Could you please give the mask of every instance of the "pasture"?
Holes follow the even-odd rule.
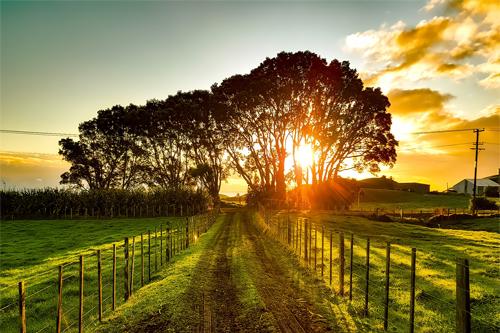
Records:
[[[426,194],[394,190],[374,189],[366,188],[362,189],[363,193],[360,197],[360,208],[364,210],[373,210],[377,208],[389,210],[397,209],[412,210],[425,210],[439,208],[445,208],[456,209],[459,211],[468,209],[470,197],[466,195],[458,194],[444,194],[426,193]],[[357,204],[355,203],[352,209],[358,209]]]
[[[134,294],[128,302],[124,302],[124,275],[123,238],[169,227],[173,229],[183,226],[186,218],[166,218],[91,220],[2,221],[2,260],[0,274],[2,301],[0,314],[2,331],[17,331],[17,282],[25,279],[27,287],[27,322],[29,331],[54,331],[57,303],[57,265],[64,264],[63,332],[77,331],[78,325],[78,255],[85,254],[85,309],[84,326],[86,331],[140,331],[144,329],[161,330],[202,329],[212,324],[214,328],[235,330],[242,327],[268,332],[283,328],[372,332],[383,329],[384,289],[387,241],[391,243],[390,287],[388,313],[390,332],[408,331],[409,324],[410,276],[411,249],[416,247],[415,330],[419,332],[450,332],[455,328],[455,267],[457,258],[465,257],[470,260],[471,305],[472,327],[474,332],[497,332],[500,325],[500,276],[498,268],[500,253],[500,234],[494,230],[499,221],[493,218],[463,221],[463,229],[428,228],[404,223],[371,221],[363,217],[336,215],[323,211],[302,212],[269,211],[263,214],[250,210],[239,209],[220,217],[215,225],[195,244],[177,255],[165,267],[166,259],[158,250],[145,262],[145,278],[148,285],[141,289],[141,246],[149,244],[146,238],[142,244],[136,236],[136,268],[133,283]],[[308,261],[298,249],[305,246],[303,237],[285,249],[278,244],[284,240],[260,228],[265,219],[283,233],[288,217],[293,224],[292,239],[304,233],[303,218],[307,218],[312,239]],[[102,250],[103,273],[104,325],[99,324],[97,317],[97,248]],[[111,296],[112,245],[117,245],[117,308],[112,312]],[[339,232],[344,233],[344,295],[340,295]],[[368,316],[363,314],[366,279],[366,251],[368,236],[370,240]],[[352,233],[354,239],[352,257],[352,290],[349,285],[351,261],[350,239]],[[155,250],[160,246],[152,234],[151,244]],[[474,231],[479,228],[492,231]]]
[[[104,313],[111,311],[111,284],[113,244],[117,246],[117,305],[122,304],[124,297],[123,278],[124,260],[123,241],[125,237],[136,236],[136,265],[140,264],[138,257],[141,249],[140,234],[144,234],[144,247],[147,248],[148,230],[151,230],[151,242],[153,255],[150,262],[146,258],[145,262],[146,280],[150,271],[155,272],[160,265],[160,260],[166,261],[166,257],[159,253],[160,245],[154,236],[155,229],[159,232],[161,227],[164,233],[168,227],[173,231],[184,225],[187,218],[170,217],[166,218],[154,218],[98,220],[34,220],[2,221],[1,246],[0,281],[1,300],[0,311],[1,322],[0,330],[4,332],[17,331],[17,282],[23,280],[26,285],[26,302],[27,324],[30,331],[53,331],[56,317],[58,265],[63,265],[64,279],[63,330],[71,331],[78,328],[78,290],[79,255],[85,255],[85,284],[84,295],[87,302],[85,324],[91,326],[95,320],[98,288],[96,275],[97,265],[96,249],[102,250]],[[140,269],[136,267],[134,288],[138,289],[141,285],[140,276]]]
[[[490,223],[496,226],[497,232],[428,228],[416,225],[392,222],[377,222],[368,220],[362,217],[333,215],[323,212],[296,212],[288,215],[284,211],[271,216],[271,223],[279,223],[287,218],[294,222],[299,218],[307,218],[313,231],[311,256],[315,255],[318,262],[317,266],[308,261],[304,264],[318,276],[322,265],[325,270],[321,280],[328,284],[329,269],[327,261],[320,261],[320,257],[329,258],[329,238],[332,234],[333,279],[332,289],[338,292],[339,270],[339,232],[344,234],[346,268],[344,280],[349,281],[350,249],[350,238],[352,233],[354,242],[353,250],[353,301],[342,308],[344,312],[355,315],[358,329],[362,326],[369,331],[382,329],[386,252],[387,241],[391,243],[390,293],[389,314],[389,331],[399,332],[408,330],[409,324],[410,269],[411,249],[416,247],[416,283],[415,330],[421,332],[446,332],[453,331],[455,326],[455,286],[456,262],[458,258],[468,258],[470,263],[471,304],[472,324],[473,332],[497,332],[500,327],[500,298],[498,294],[500,287],[500,273],[498,269],[500,254],[500,236],[498,232],[499,219],[483,219],[464,221],[473,225]],[[366,257],[367,237],[370,241],[369,317],[362,316],[366,281]],[[322,245],[322,237],[327,245]],[[302,247],[305,242],[302,236]]]

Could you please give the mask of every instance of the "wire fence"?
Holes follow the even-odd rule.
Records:
[[[285,210],[272,210],[260,205],[257,222],[261,228],[294,254],[302,265],[321,281],[327,285],[340,299],[344,299],[345,310],[349,312],[360,326],[368,325],[370,331],[374,330],[436,332],[470,332],[471,330],[481,332],[500,332],[500,319],[488,315],[477,303],[471,302],[471,285],[469,281],[469,261],[459,257],[455,265],[445,262],[434,262],[438,270],[427,267],[431,255],[380,235],[354,234],[336,230],[331,223],[324,223],[296,216]],[[485,295],[492,299],[493,305],[498,298],[497,294]],[[473,282],[472,287],[475,293],[480,286]]]
[[[108,244],[90,253],[81,254],[78,261],[67,262],[44,272],[30,277],[24,281],[2,287],[0,309],[0,332],[19,332],[57,332],[92,331],[104,317],[126,301],[140,288],[154,280],[154,274],[192,244],[209,229],[216,219],[216,213],[212,211],[204,214],[190,216],[182,220],[169,221],[164,225],[135,236],[125,238],[123,242]]]

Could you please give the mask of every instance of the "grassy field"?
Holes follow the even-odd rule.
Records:
[[[321,247],[322,230],[325,230],[325,244],[328,244],[331,230],[333,245],[332,253],[333,261],[333,289],[338,291],[338,231],[345,232],[346,260],[346,285],[348,290],[349,277],[348,272],[350,252],[350,235],[354,233],[353,272],[353,302],[343,310],[356,318],[355,329],[363,328],[369,331],[382,329],[386,242],[391,242],[391,298],[389,310],[389,331],[399,332],[408,330],[409,320],[409,297],[411,248],[417,248],[415,329],[420,332],[447,332],[454,331],[455,323],[455,267],[457,258],[464,257],[470,259],[471,305],[473,332],[498,332],[500,328],[500,273],[499,269],[500,257],[500,235],[496,232],[442,229],[434,229],[413,225],[389,222],[374,222],[361,217],[337,216],[314,212],[309,214],[296,213],[289,216],[293,222],[298,217],[307,217],[315,225],[316,233],[312,235],[319,252]],[[366,237],[370,237],[370,247],[369,318],[357,315],[362,311],[364,299],[366,260]],[[498,227],[498,220],[494,221],[467,220],[473,225],[495,222]],[[326,263],[324,281],[328,284],[329,267]],[[321,266],[321,262],[316,266],[309,261],[308,267],[315,267],[318,274]],[[275,220],[284,219],[285,214],[273,216]],[[324,254],[325,258],[329,258],[329,249],[327,245]],[[317,252],[318,262],[321,255]]]
[[[180,224],[185,225],[185,218],[163,218],[122,219],[104,220],[42,220],[3,221],[1,226],[0,273],[0,291],[1,295],[0,312],[0,331],[7,332],[17,331],[17,282],[23,280],[26,284],[27,325],[30,331],[36,332],[40,330],[54,331],[56,314],[58,265],[64,264],[64,278],[63,329],[73,330],[77,328],[78,308],[78,274],[79,268],[78,255],[85,255],[85,323],[90,325],[95,321],[97,301],[97,264],[96,249],[102,249],[104,312],[110,312],[111,305],[112,245],[117,244],[117,300],[120,305],[124,298],[123,277],[124,259],[123,238],[145,234],[145,248],[147,248],[147,231],[152,230],[152,254],[155,248],[160,250],[160,241],[154,242],[154,229],[162,226],[164,233],[169,226],[174,231]],[[140,288],[140,237],[136,237],[134,288]],[[151,270],[155,272],[155,261],[158,268],[161,259],[165,260],[165,254],[151,257]],[[146,254],[145,263],[146,280],[149,267]]]
[[[470,197],[465,195],[455,194],[425,194],[393,190],[375,189],[363,189],[363,194],[360,198],[360,208],[364,210],[372,210],[376,208],[390,210],[402,208],[406,210],[413,210],[441,208],[448,208],[460,210],[468,208]],[[357,209],[357,204],[353,204],[353,209]]]
[[[306,216],[314,225],[314,261],[296,260],[297,247],[286,251],[261,228],[264,218],[257,213],[240,209],[232,213],[221,216],[216,224],[193,246],[175,256],[170,264],[162,267],[159,255],[151,257],[151,283],[140,289],[140,243],[136,243],[134,283],[134,294],[129,302],[123,302],[123,237],[136,235],[159,226],[177,228],[185,219],[175,218],[53,221],[8,221],[2,223],[2,238],[0,280],[0,332],[17,332],[16,282],[22,279],[27,283],[27,314],[29,331],[53,331],[55,325],[57,293],[57,265],[65,263],[64,274],[63,331],[77,330],[78,306],[78,255],[85,252],[85,327],[87,331],[192,331],[211,325],[227,331],[237,331],[244,328],[256,331],[273,332],[282,329],[314,331],[351,331],[372,332],[382,329],[386,242],[391,241],[391,285],[389,312],[389,332],[408,331],[410,264],[411,247],[417,248],[415,331],[421,332],[451,332],[455,326],[455,258],[465,257],[470,259],[471,303],[473,332],[498,332],[500,327],[500,236],[498,232],[473,231],[480,228],[495,231],[498,219],[469,220],[439,229],[400,223],[371,221],[361,217],[331,215],[326,212],[291,212],[291,222]],[[102,249],[105,323],[102,327],[97,321],[97,264],[95,250]],[[345,233],[345,297],[339,296],[338,246],[340,230]],[[113,243],[118,246],[117,311],[111,312],[111,268]],[[361,315],[364,299],[366,238],[370,237],[369,317]],[[350,233],[354,234],[353,269],[353,302],[349,302]],[[275,212],[270,216],[273,223],[286,221],[286,212]],[[329,284],[330,234],[332,241],[332,285]],[[149,272],[146,258],[146,281]]]
[[[465,230],[474,231],[484,231],[496,233],[500,233],[500,219],[497,217],[484,217],[484,218],[449,220],[445,220],[433,225],[439,224],[438,228],[445,229]]]

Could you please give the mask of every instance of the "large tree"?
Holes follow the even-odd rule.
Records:
[[[220,126],[232,139],[227,148],[228,155],[232,158],[233,165],[252,190],[276,191],[278,199],[283,199],[286,190],[285,161],[289,154],[293,154],[295,178],[298,184],[303,172],[294,153],[303,145],[310,144],[315,152],[311,169],[312,181],[316,183],[334,181],[341,171],[351,168],[377,170],[380,163],[391,164],[395,162],[397,143],[390,132],[391,118],[386,110],[389,105],[387,98],[377,89],[364,88],[355,70],[350,68],[348,62],[341,63],[335,60],[330,63],[311,52],[283,53],[273,58],[268,58],[248,74],[230,77],[212,88],[213,92],[226,107],[227,121]]]
[[[325,62],[315,64],[311,69],[309,84],[310,93],[309,106],[304,111],[303,121],[299,129],[303,133],[302,142],[310,143],[314,152],[313,163],[311,167],[312,184],[321,183],[336,179],[340,172],[352,169],[360,171],[367,169],[372,172],[378,172],[381,164],[392,166],[396,159],[396,152],[395,148],[398,144],[391,132],[391,115],[386,111],[390,104],[387,98],[378,88],[364,87],[355,70],[350,68],[348,62],[341,62],[334,60],[327,65]]]
[[[268,58],[256,68],[246,75],[237,75],[223,81],[220,86],[214,86],[213,91],[227,107],[228,117],[227,132],[232,134],[234,138],[233,143],[228,148],[228,152],[236,169],[247,182],[250,188],[276,192],[279,198],[284,198],[286,189],[285,174],[286,170],[285,161],[288,153],[287,144],[303,111],[307,99],[309,70],[314,62],[321,61],[318,56],[310,52],[299,52],[295,53],[280,53],[276,58]]]

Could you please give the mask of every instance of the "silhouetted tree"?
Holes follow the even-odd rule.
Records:
[[[231,139],[226,149],[234,167],[253,191],[267,191],[276,193],[277,199],[283,199],[286,187],[285,162],[287,156],[291,151],[295,164],[294,169],[296,181],[299,185],[303,172],[294,154],[300,145],[310,143],[316,153],[311,169],[313,184],[335,180],[340,172],[352,168],[360,170],[367,168],[371,171],[377,171],[380,163],[392,165],[396,157],[395,147],[397,142],[390,132],[391,116],[386,110],[389,105],[388,99],[378,89],[364,88],[355,70],[351,69],[348,62],[341,63],[334,59],[330,64],[312,52],[282,53],[265,61],[247,75],[235,75],[212,87],[213,92],[226,107],[226,122],[220,125]]]
[[[141,154],[140,148],[135,145],[133,137],[130,133],[131,124],[127,118],[129,108],[137,108],[132,105],[126,108],[119,106],[99,111],[97,117],[79,125],[80,134],[78,142],[68,137],[59,141],[60,148],[59,153],[63,159],[71,163],[70,170],[61,175],[61,184],[68,184],[83,188],[87,187],[91,189],[121,188],[126,189],[135,187],[142,182],[142,174],[143,168],[139,162]]]
[[[396,159],[396,152],[395,148],[398,144],[391,132],[391,114],[386,111],[390,104],[386,96],[381,93],[380,89],[367,88],[363,87],[363,82],[358,77],[357,72],[349,67],[349,63],[333,60],[329,65],[324,62],[316,62],[311,70],[312,74],[309,83],[311,93],[308,107],[304,108],[304,115],[300,118],[305,120],[302,126],[305,141],[311,143],[315,156],[311,170],[313,184],[325,182],[336,179],[340,172],[351,169],[361,171],[367,169],[372,172],[378,172],[380,163],[392,166]]]

